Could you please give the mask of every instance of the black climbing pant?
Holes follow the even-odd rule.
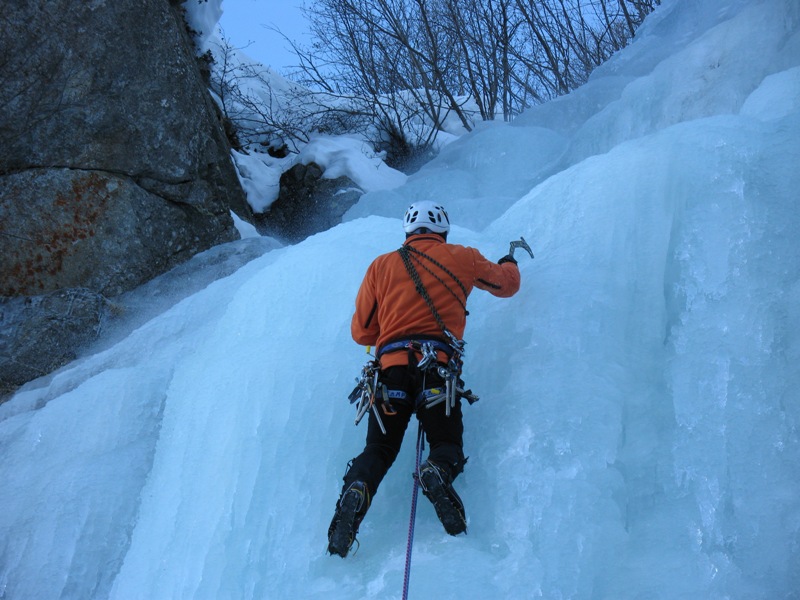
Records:
[[[423,399],[425,392],[437,388],[444,392],[444,379],[434,370],[420,371],[415,365],[389,367],[380,373],[380,382],[386,385],[395,414],[388,414],[379,408],[386,435],[382,432],[375,416],[370,409],[365,450],[352,461],[344,477],[345,488],[354,481],[364,481],[373,497],[382,480],[397,457],[412,414],[416,413],[423,430],[430,450],[428,459],[441,467],[453,479],[463,471],[465,460],[463,449],[463,424],[460,398],[447,417],[445,401],[426,409]]]

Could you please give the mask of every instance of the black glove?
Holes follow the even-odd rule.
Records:
[[[509,262],[514,263],[512,264],[516,265],[518,264],[517,260],[511,255],[509,254],[505,256],[498,260],[498,264],[502,265],[503,264]]]

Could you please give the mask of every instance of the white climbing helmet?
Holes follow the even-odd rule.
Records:
[[[432,201],[421,201],[413,203],[406,211],[403,222],[403,226],[404,230],[407,234],[412,233],[416,230],[423,227],[433,232],[445,234],[449,232],[450,226],[448,215],[442,206]]]

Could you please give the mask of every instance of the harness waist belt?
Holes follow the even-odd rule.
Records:
[[[436,338],[430,338],[421,337],[417,338],[411,338],[396,340],[388,343],[383,346],[377,351],[376,358],[379,359],[384,354],[402,350],[409,350],[419,351],[422,344],[431,344],[436,351],[440,351],[447,355],[448,359],[451,358],[454,352],[454,348],[446,342]]]

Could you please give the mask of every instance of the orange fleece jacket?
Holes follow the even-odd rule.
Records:
[[[465,291],[451,277],[429,261],[411,254],[411,258],[425,288],[447,329],[460,340],[463,336],[466,324],[466,315],[461,305],[466,305],[467,297],[475,287],[485,290],[498,297],[510,297],[518,291],[520,286],[520,275],[517,265],[512,262],[500,264],[489,261],[477,249],[448,243],[437,234],[418,234],[408,238],[405,243],[429,256],[448,269],[464,285]],[[390,341],[422,335],[444,337],[430,309],[418,292],[397,250],[376,258],[369,267],[357,295],[355,312],[351,324],[352,337],[358,344],[376,346],[377,350]],[[407,363],[408,359],[406,352],[391,352],[381,357],[381,368]]]

